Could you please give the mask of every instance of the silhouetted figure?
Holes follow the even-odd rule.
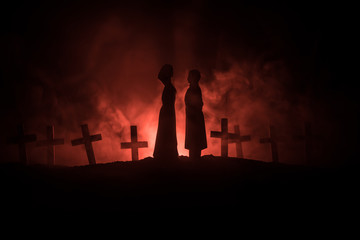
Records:
[[[201,77],[200,71],[196,70],[190,70],[188,77],[188,81],[190,85],[187,91],[185,96],[186,114],[186,129],[185,144],[185,148],[189,150],[189,156],[191,160],[200,159],[201,155],[201,150],[207,148],[207,144],[205,126],[204,116],[202,110],[203,104],[202,97],[202,93],[199,85],[199,81]]]
[[[158,130],[157,133],[154,151],[154,158],[161,160],[174,159],[178,158],[177,144],[176,129],[175,106],[176,89],[171,82],[171,78],[173,75],[173,69],[172,65],[165,64],[161,69],[158,75],[158,79],[165,85],[162,95],[162,105],[159,116]]]

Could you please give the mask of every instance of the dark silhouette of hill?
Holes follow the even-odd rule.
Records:
[[[164,162],[158,162],[151,158],[147,158],[141,161],[125,162],[117,162],[85,166],[48,168],[44,166],[26,166],[14,164],[3,164],[0,169],[2,190],[2,207],[10,211],[20,211],[61,213],[85,212],[89,214],[102,212],[130,214],[143,213],[181,213],[187,215],[192,213],[221,214],[252,212],[260,212],[264,210],[276,212],[283,211],[323,210],[325,213],[330,205],[332,211],[355,204],[356,168],[314,168],[290,165],[269,163],[244,159],[204,156],[200,161],[192,162],[186,157],[180,157],[180,161]]]

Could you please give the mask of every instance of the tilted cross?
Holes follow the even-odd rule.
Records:
[[[228,119],[224,118],[222,118],[221,121],[221,132],[215,131],[211,131],[210,133],[210,137],[217,138],[221,138],[221,156],[224,157],[228,157],[228,144],[232,142],[236,142],[232,140],[239,138],[238,137],[238,135],[231,133],[228,132]]]
[[[138,141],[137,132],[137,126],[132,126],[130,127],[131,131],[131,142],[122,142],[121,145],[121,149],[131,149],[132,151],[132,161],[140,160],[139,159],[138,152],[138,148],[147,148],[148,146],[148,142],[146,141]]]
[[[260,143],[270,143],[271,150],[272,156],[272,161],[276,163],[280,162],[279,161],[278,153],[277,142],[277,137],[274,128],[274,126],[270,125],[269,128],[269,137],[265,138],[260,138]]]
[[[37,138],[35,134],[31,134],[27,135],[24,134],[24,126],[22,125],[18,125],[17,128],[18,135],[16,137],[12,137],[8,139],[8,143],[11,144],[18,144],[19,150],[19,156],[20,162],[24,164],[28,164],[28,162],[26,150],[26,143],[33,142],[35,142]]]
[[[251,136],[249,135],[245,135],[241,136],[240,131],[239,125],[235,125],[234,128],[234,136],[235,138],[229,140],[229,143],[236,143],[236,148],[237,158],[241,158],[245,157],[243,155],[242,142],[245,141],[249,141],[251,140]]]
[[[42,140],[37,142],[37,146],[46,146],[47,148],[47,160],[48,166],[53,166],[55,162],[55,145],[62,145],[64,144],[64,140],[63,138],[59,139],[55,139],[54,136],[54,127],[53,125],[49,125],[48,127],[47,125],[47,138],[46,140]]]
[[[85,146],[86,151],[89,163],[90,164],[96,164],[95,157],[92,145],[93,140],[94,141],[98,141],[102,140],[102,138],[101,134],[91,135],[89,133],[88,125],[86,124],[82,125],[81,126],[83,138],[75,139],[71,141],[72,146],[74,146],[84,144]]]

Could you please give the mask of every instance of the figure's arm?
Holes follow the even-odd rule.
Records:
[[[185,96],[185,105],[188,107],[198,109],[202,109],[203,103],[201,95],[201,91],[200,93],[196,92],[190,92],[188,91]]]
[[[189,91],[188,89],[185,95],[185,104],[188,108],[191,104],[190,101]]]

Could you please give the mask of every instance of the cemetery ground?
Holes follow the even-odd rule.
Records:
[[[208,156],[203,156],[200,161],[192,162],[186,157],[182,157],[177,161],[159,162],[150,157],[139,161],[117,162],[102,164],[70,167],[37,165],[25,165],[17,163],[1,164],[0,170],[1,182],[1,203],[3,210],[17,215],[27,213],[45,213],[54,216],[66,213],[81,213],[90,216],[97,213],[136,214],[180,214],[190,216],[197,213],[208,215],[220,214],[228,215],[235,214],[239,219],[244,214],[262,214],[269,211],[278,214],[282,212],[306,214],[310,216],[315,213],[327,214],[331,215],[336,212],[351,212],[358,203],[358,172],[356,167],[315,167],[290,165],[273,162],[264,162],[246,159]]]

